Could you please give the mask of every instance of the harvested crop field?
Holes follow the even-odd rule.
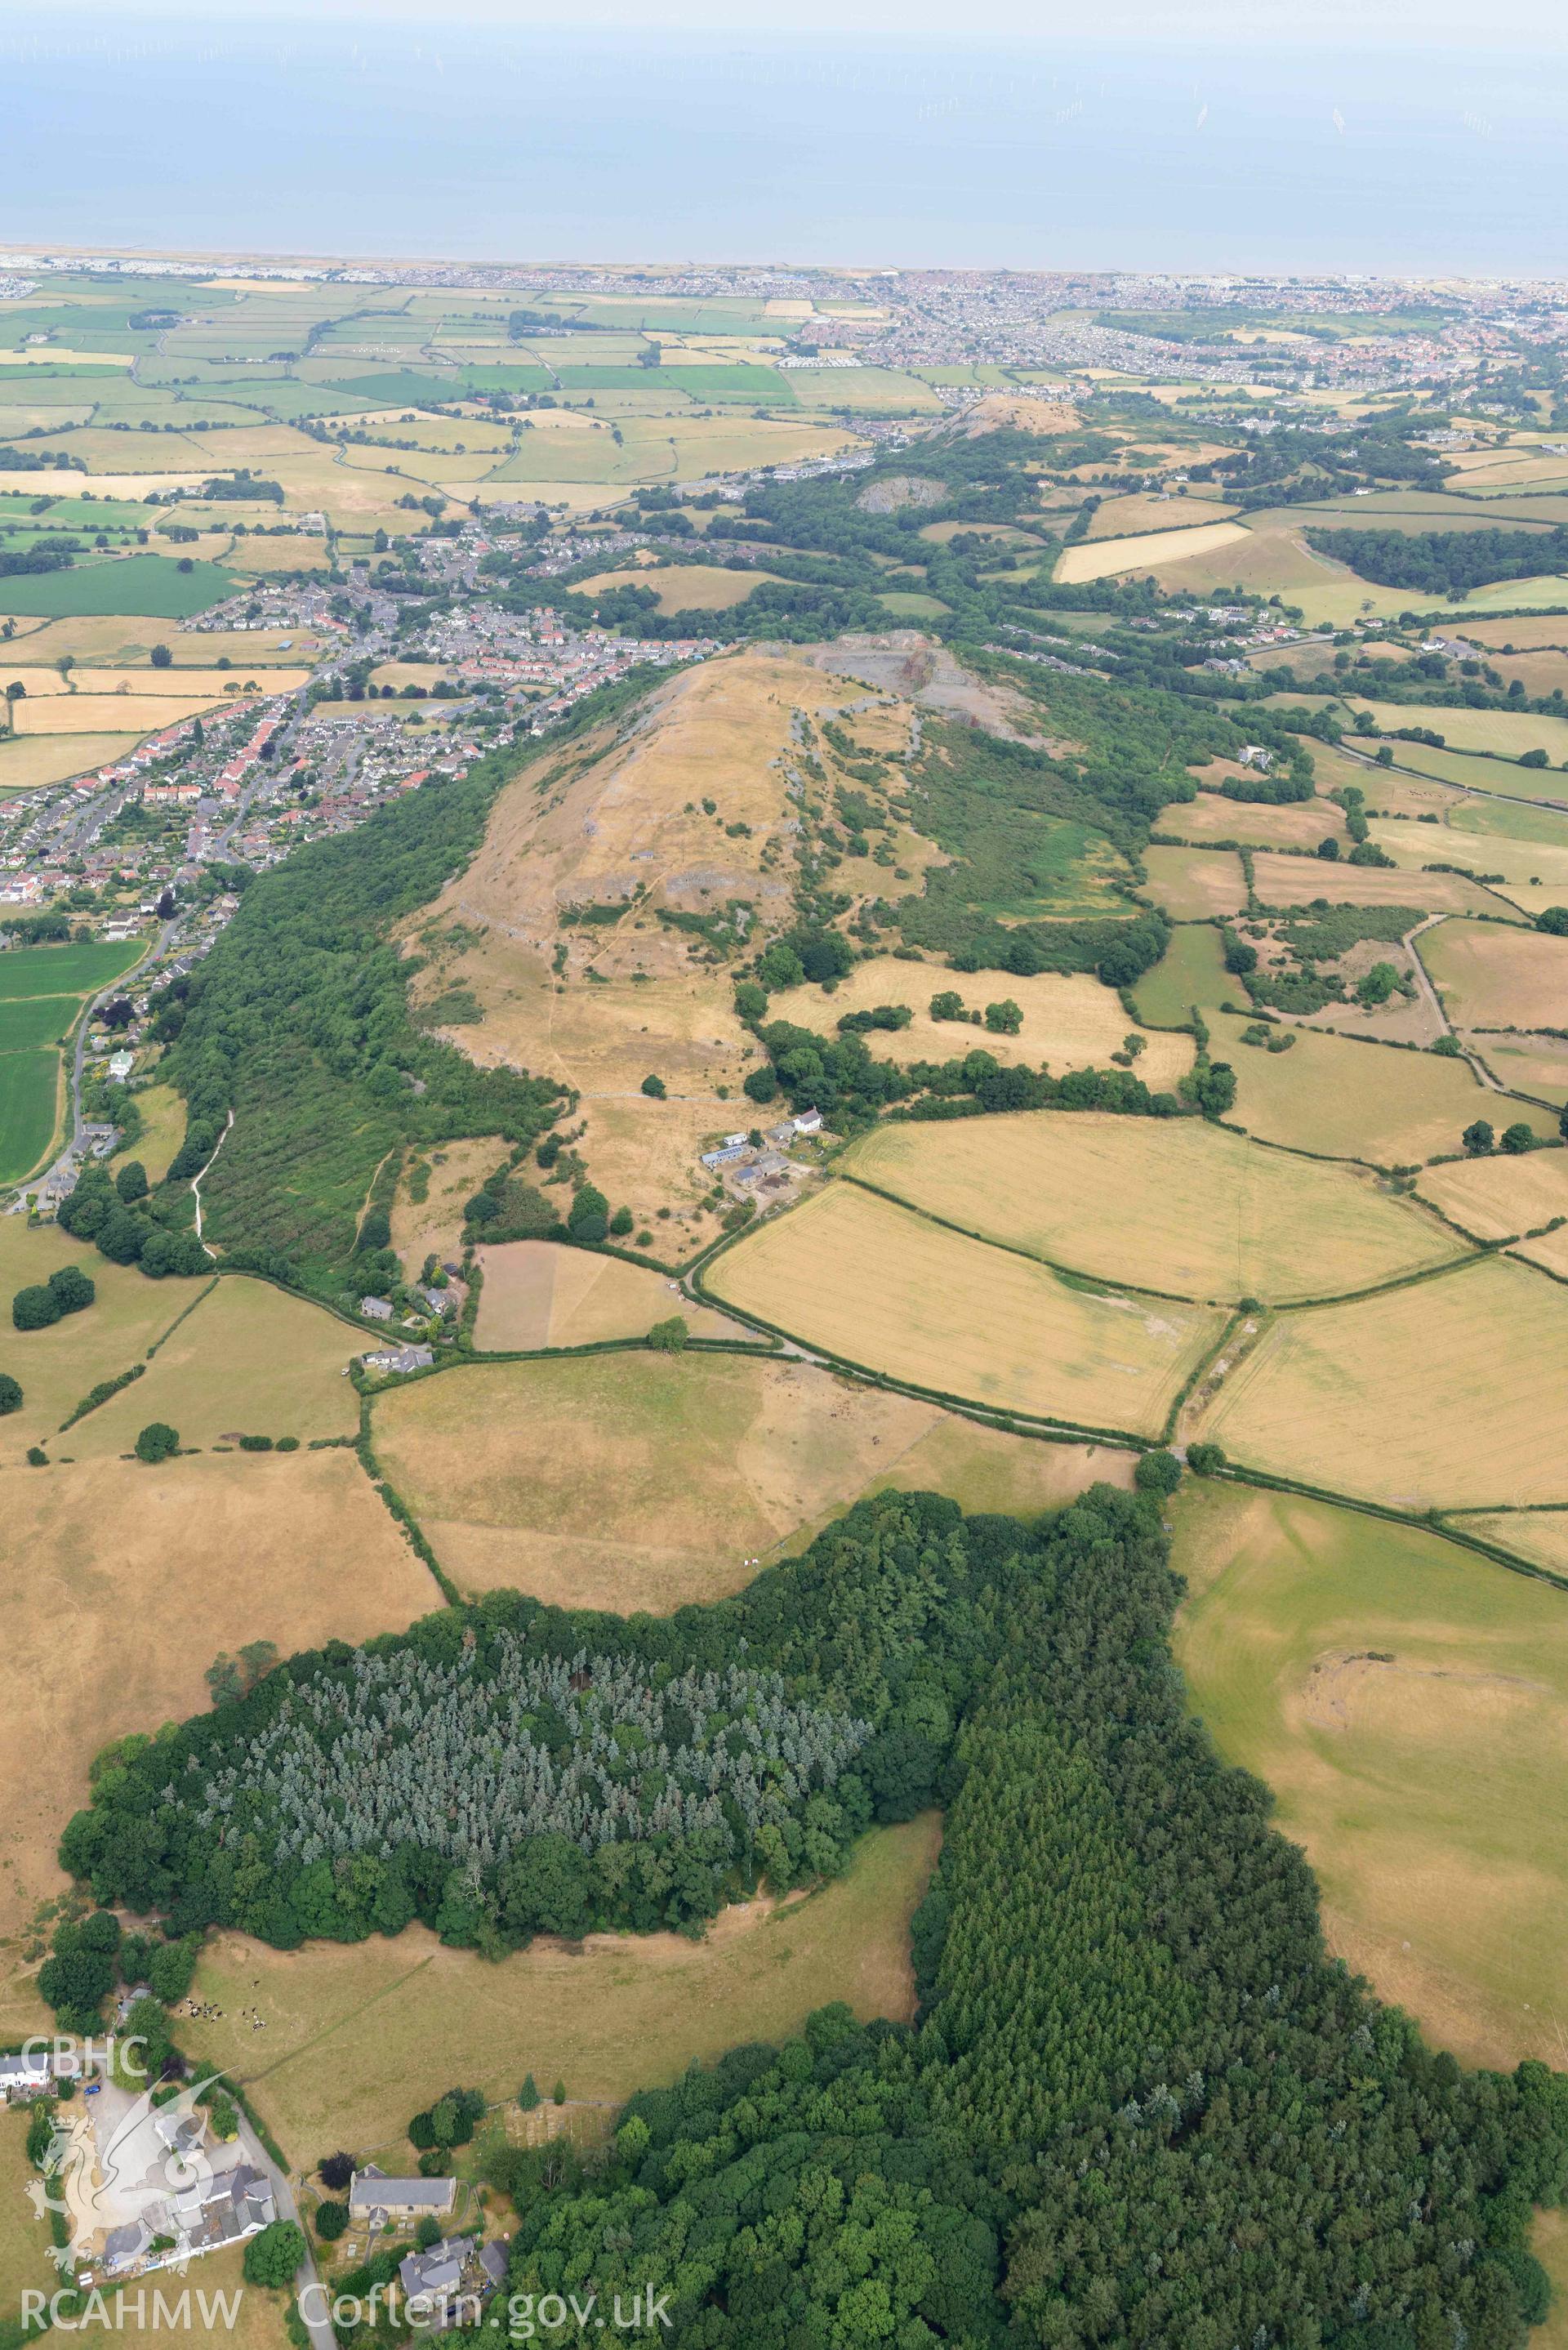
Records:
[[[1547,1276],[1504,1258],[1488,1257],[1428,1281],[1355,1302],[1282,1315],[1221,1385],[1196,1432],[1220,1441],[1240,1461],[1328,1490],[1344,1491],[1407,1509],[1509,1506],[1568,1500],[1568,1461],[1542,1398],[1568,1391],[1568,1291]]]
[[[1230,1120],[1262,1139],[1316,1152],[1361,1159],[1380,1168],[1413,1164],[1459,1149],[1460,1133],[1477,1118],[1493,1118],[1500,1099],[1481,1087],[1464,1061],[1298,1028],[1292,1048],[1276,1055],[1239,1042],[1245,1022],[1225,1014],[1212,1017],[1212,1054],[1235,1067],[1239,1092]],[[1510,1103],[1507,1117],[1522,1119],[1544,1139],[1555,1131],[1551,1113]]]
[[[1100,541],[1086,541],[1064,550],[1054,575],[1060,582],[1076,584],[1181,561],[1196,556],[1208,556],[1247,541],[1249,533],[1233,522],[1218,521]]]
[[[99,734],[130,725],[145,732],[161,729],[211,710],[223,694],[212,691],[182,697],[170,693],[165,686],[160,691],[136,694],[79,691],[75,694],[31,697],[14,705],[13,721],[18,740],[45,736]]]
[[[1190,1306],[1115,1296],[1071,1284],[1040,1264],[953,1232],[845,1182],[763,1226],[713,1261],[703,1276],[707,1293],[855,1364],[1002,1409],[1147,1435],[1158,1432],[1179,1388],[1223,1326],[1220,1315]]]
[[[776,1905],[764,1897],[723,1912],[700,1941],[675,1935],[591,1935],[577,1946],[540,1935],[529,1950],[495,1961],[442,1946],[421,1927],[351,1946],[314,1942],[292,1953],[228,1933],[213,1938],[202,1951],[192,1997],[223,2011],[218,2020],[181,2021],[181,2043],[198,2064],[234,2069],[293,2163],[310,2164],[328,2144],[389,2149],[382,2161],[396,2161],[409,2118],[457,2079],[510,2102],[528,2072],[545,2085],[561,2078],[570,2097],[621,2103],[635,2088],[673,2083],[692,2061],[712,2062],[737,2043],[788,2038],[822,2004],[844,2000],[858,2017],[909,2018],[914,2009],[908,1929],[940,1851],[940,1818],[929,1814],[862,1837],[843,1877],[816,1893]],[[245,2009],[259,2011],[267,2030],[254,2034]]]
[[[1336,803],[1321,798],[1276,806],[1237,801],[1201,787],[1195,800],[1168,805],[1156,821],[1158,831],[1200,844],[1230,839],[1255,847],[1296,847],[1315,849],[1319,841],[1330,834],[1349,845],[1343,812]],[[1206,777],[1213,773],[1212,767],[1203,772]]]
[[[1568,2010],[1568,1960],[1560,1924],[1568,1886],[1568,1833],[1558,1792],[1568,1731],[1568,1596],[1417,1529],[1396,1527],[1308,1500],[1197,1484],[1177,1497],[1175,1565],[1190,1585],[1175,1643],[1193,1701],[1226,1757],[1263,1777],[1275,1794],[1281,1831],[1303,1846],[1321,1884],[1329,1946],[1465,2063],[1509,2068],[1526,2056],[1561,2064],[1560,2019]]]
[[[64,1889],[54,1851],[64,1823],[86,1799],[89,1761],[110,1740],[202,1711],[209,1700],[202,1675],[220,1652],[269,1638],[286,1655],[335,1636],[353,1642],[404,1627],[440,1604],[440,1593],[349,1453],[337,1451],[269,1460],[205,1455],[153,1467],[106,1459],[13,1476],[6,1501],[8,1700],[0,1731],[0,1767],[9,1796],[0,1838],[0,1930],[14,1937],[41,1898]],[[0,2031],[32,2011],[32,1994],[10,1982],[0,2011]]]
[[[629,1351],[536,1363],[483,1364],[380,1397],[373,1409],[377,1452],[394,1487],[418,1514],[444,1569],[465,1592],[510,1586],[562,1606],[658,1612],[724,1596],[749,1582],[765,1557],[862,1492],[876,1472],[892,1468],[942,1417],[934,1406],[868,1389],[795,1361]]]
[[[613,588],[629,586],[650,591],[657,598],[657,610],[665,617],[685,609],[706,611],[728,609],[746,599],[759,585],[774,582],[776,575],[755,569],[730,569],[718,565],[688,564],[676,567],[611,570],[579,582],[577,592],[590,597]]]
[[[845,1162],[846,1170],[949,1222],[1083,1272],[1194,1299],[1287,1301],[1366,1287],[1450,1260],[1463,1248],[1433,1219],[1358,1171],[1274,1150],[1207,1122],[1044,1111],[941,1123],[883,1124],[858,1142]]]
[[[1428,910],[1459,913],[1485,910],[1512,921],[1507,909],[1486,887],[1456,874],[1438,874],[1418,870],[1349,866],[1343,861],[1331,865],[1265,850],[1254,858],[1254,888],[1259,901],[1269,907],[1303,905],[1321,897],[1339,905],[1417,905]]]
[[[139,731],[126,733],[55,736],[23,735],[0,738],[0,793],[36,788],[65,780],[125,756],[140,739]],[[121,703],[117,723],[125,725],[128,714]]]
[[[601,1254],[551,1242],[524,1241],[478,1251],[483,1280],[474,1340],[481,1352],[572,1347],[644,1336],[654,1323],[680,1315],[693,1337],[748,1337],[751,1334],[725,1316],[686,1301],[669,1276]]]
[[[1426,1169],[1418,1180],[1417,1192],[1466,1231],[1483,1241],[1508,1239],[1568,1216],[1568,1149],[1544,1149],[1517,1156],[1504,1155],[1455,1161]]]
[[[1002,1063],[1049,1067],[1054,1076],[1092,1066],[1106,1069],[1124,1045],[1130,1024],[1117,993],[1086,973],[1018,976],[1008,973],[956,974],[941,967],[877,957],[857,963],[830,994],[808,983],[773,996],[767,1015],[833,1035],[845,1015],[887,1004],[903,1005],[913,1014],[905,1029],[867,1031],[862,1039],[874,1055],[906,1064],[961,1057],[978,1045]],[[1142,1032],[1144,1047],[1135,1071],[1153,1090],[1170,1089],[1192,1066],[1194,1048],[1190,1037]],[[935,1021],[928,1009],[933,994],[944,992],[960,993],[966,1010],[983,1014],[987,1003],[1009,998],[1023,1014],[1019,1033],[1010,1036],[952,1020]]]
[[[1494,1543],[1568,1581],[1568,1508],[1459,1513],[1452,1520],[1457,1530]]]
[[[1418,950],[1452,1023],[1460,1027],[1542,1029],[1568,1027],[1568,940],[1536,931],[1453,920],[1423,936]]]
[[[1143,853],[1147,873],[1147,893],[1174,922],[1207,920],[1241,912],[1247,905],[1247,887],[1239,855],[1228,850],[1151,846]]]

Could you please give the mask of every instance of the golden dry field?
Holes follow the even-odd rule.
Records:
[[[1175,922],[1198,921],[1241,913],[1247,904],[1247,885],[1239,856],[1223,849],[1151,846],[1144,852],[1149,898]]]
[[[176,697],[164,689],[136,694],[79,691],[73,694],[30,697],[13,705],[13,723],[18,739],[105,733],[130,726],[138,733],[147,733],[208,712],[225,697],[221,689]]]
[[[1527,1154],[1459,1160],[1426,1169],[1418,1180],[1417,1192],[1479,1241],[1511,1239],[1568,1215],[1568,1149],[1542,1149]]]
[[[475,1346],[483,1352],[573,1347],[644,1336],[654,1323],[679,1314],[694,1337],[750,1337],[750,1332],[710,1308],[692,1305],[667,1275],[607,1255],[546,1241],[522,1241],[478,1250],[476,1259],[484,1277],[475,1327]]]
[[[1487,1257],[1424,1282],[1355,1302],[1281,1315],[1223,1380],[1194,1432],[1221,1443],[1239,1461],[1331,1491],[1342,1491],[1408,1509],[1508,1507],[1568,1500],[1568,1464],[1542,1398],[1568,1391],[1568,1290],[1547,1275],[1503,1257]]]
[[[284,1458],[204,1454],[152,1466],[102,1457],[46,1471],[5,1471],[10,1693],[0,1731],[0,1767],[9,1796],[0,1836],[0,1928],[7,1939],[0,2031],[33,2027],[36,2000],[16,1973],[24,1958],[18,1936],[39,1901],[65,1888],[54,1853],[63,1825],[86,1798],[88,1764],[108,1742],[203,1711],[209,1700],[202,1675],[220,1653],[268,1638],[286,1655],[335,1637],[353,1641],[406,1626],[441,1603],[437,1588],[348,1451],[302,1452]]]
[[[74,735],[30,735],[0,737],[0,791],[26,790],[60,782],[126,756],[142,737],[140,729],[128,733]],[[123,723],[126,713],[122,704],[118,714]]]
[[[1215,762],[1199,772],[1201,781],[1198,797],[1190,802],[1174,802],[1160,811],[1156,829],[1200,845],[1230,839],[1255,848],[1299,847],[1315,849],[1318,841],[1331,835],[1349,845],[1343,812],[1338,804],[1324,798],[1278,806],[1234,801],[1200,785],[1231,770],[1227,762]]]
[[[1189,535],[1193,531],[1229,522],[1236,511],[1233,506],[1200,496],[1161,496],[1157,494],[1133,492],[1105,498],[1091,519],[1086,543],[1116,538],[1129,546],[1141,535],[1155,539],[1174,533],[1181,552],[1204,551]],[[1060,577],[1073,577],[1064,570],[1058,573]]]
[[[215,1936],[202,1953],[192,1997],[223,2011],[219,2020],[181,2021],[181,2043],[198,2064],[234,2069],[292,2162],[309,2165],[329,2147],[381,2148],[405,2161],[407,2119],[458,2079],[499,2101],[514,2099],[526,2073],[546,2085],[562,2078],[571,2097],[620,2103],[637,2088],[673,2082],[692,2061],[711,2062],[737,2043],[788,2037],[821,2005],[842,1999],[860,2017],[909,2018],[914,2007],[908,1928],[940,1851],[940,1819],[930,1814],[862,1838],[842,1879],[778,1906],[763,1897],[722,1914],[700,1941],[675,1935],[591,1935],[579,1946],[539,1936],[529,1950],[496,1961],[443,1947],[421,1926],[350,1947],[317,1942],[290,1953],[232,1934]],[[254,2033],[244,2010],[256,2010],[267,2029]]]
[[[703,1274],[706,1293],[849,1362],[999,1409],[1152,1436],[1161,1429],[1176,1393],[1223,1327],[1220,1314],[1180,1305],[1120,1296],[1070,1284],[1043,1265],[953,1232],[847,1183],[837,1183],[788,1214],[771,1220],[712,1262]]]
[[[1235,522],[1220,520],[1146,533],[1116,539],[1087,540],[1064,550],[1053,576],[1061,583],[1076,584],[1178,563],[1190,557],[1221,555],[1245,543],[1250,534]]]
[[[1449,1261],[1463,1248],[1436,1220],[1359,1171],[1274,1150],[1207,1122],[1042,1111],[936,1123],[884,1124],[857,1144],[845,1161],[845,1170],[961,1228],[1095,1275],[1199,1300],[1256,1298],[1279,1302],[1360,1289]]]
[[[1459,1027],[1545,1029],[1568,1027],[1568,940],[1535,931],[1451,921],[1423,936],[1419,951],[1450,1020]]]
[[[1501,918],[1509,928],[1517,927],[1511,910],[1490,889],[1459,875],[1348,866],[1342,862],[1329,868],[1314,859],[1262,851],[1254,857],[1254,887],[1258,899],[1266,907],[1303,906],[1322,896],[1335,903],[1363,906],[1415,905],[1426,911],[1466,913],[1482,910]]]
[[[1522,1558],[1542,1566],[1568,1583],[1568,1507],[1453,1513],[1451,1521],[1456,1529],[1500,1544]]]
[[[795,1360],[620,1351],[529,1363],[478,1364],[380,1397],[373,1407],[376,1452],[394,1487],[417,1513],[447,1574],[465,1592],[511,1586],[558,1605],[661,1613],[742,1588],[764,1557],[858,1495],[877,1471],[893,1467],[942,1415],[921,1400],[882,1394]]]
[[[781,992],[770,1000],[768,1019],[787,1021],[831,1036],[844,1014],[888,1003],[903,1003],[914,1015],[905,1029],[868,1031],[862,1039],[874,1055],[905,1064],[957,1058],[978,1046],[1003,1064],[1047,1067],[1058,1076],[1073,1069],[1110,1066],[1112,1055],[1121,1050],[1131,1025],[1116,993],[1088,974],[953,973],[938,962],[924,965],[879,955],[857,963],[830,993],[810,984]],[[1154,1090],[1170,1090],[1192,1065],[1194,1049],[1190,1037],[1139,1030],[1144,1045],[1134,1072]],[[940,992],[958,992],[968,1010],[982,1013],[987,1003],[1008,998],[1019,1005],[1023,1020],[1017,1035],[1000,1035],[960,1022],[931,1019],[929,999]]]
[[[1533,749],[1543,749],[1555,767],[1568,757],[1568,719],[1534,713],[1384,702],[1352,695],[1350,705],[1356,713],[1369,710],[1380,729],[1389,732],[1403,727],[1421,726],[1442,736],[1445,746],[1459,752],[1486,752],[1504,759],[1516,760]],[[1395,759],[1400,760],[1408,745],[1394,743]]]
[[[712,611],[727,609],[746,599],[757,586],[774,580],[776,576],[753,568],[732,570],[719,566],[684,563],[672,567],[611,570],[579,582],[578,592],[591,597],[612,588],[630,585],[646,588],[656,594],[659,614],[666,617],[680,610]]]

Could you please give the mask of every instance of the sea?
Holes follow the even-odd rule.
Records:
[[[493,26],[293,20],[169,19],[150,13],[30,16],[26,5],[0,11],[0,244],[498,262],[619,262],[1568,277],[1568,59],[1493,48],[1279,47],[1266,36],[1220,44],[984,43],[958,37],[513,31]]]

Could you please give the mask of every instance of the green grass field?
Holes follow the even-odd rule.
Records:
[[[139,944],[92,942],[15,948],[0,954],[0,1000],[97,993],[136,960],[140,949]]]
[[[1177,1498],[1175,1565],[1189,1582],[1176,1643],[1192,1701],[1227,1757],[1262,1775],[1275,1792],[1282,1831],[1304,1846],[1321,1884],[1330,1945],[1465,2062],[1510,2067],[1526,2055],[1563,2062],[1558,2018],[1568,2012],[1568,1950],[1560,1926],[1568,1889],[1568,1820],[1560,1799],[1561,1759],[1568,1742],[1568,1596],[1428,1534],[1302,1499],[1192,1483]]]
[[[0,998],[0,1055],[30,1051],[60,1043],[74,1022],[81,999],[75,995]]]
[[[1413,1164],[1458,1149],[1463,1128],[1478,1118],[1526,1122],[1544,1139],[1554,1134],[1554,1119],[1545,1111],[1488,1095],[1463,1061],[1299,1028],[1293,1047],[1277,1055],[1240,1043],[1247,1021],[1221,1014],[1210,1019],[1212,1055],[1233,1065],[1238,1081],[1237,1099],[1229,1119],[1259,1138],[1313,1152],[1358,1159],[1384,1168]]]
[[[1210,923],[1179,925],[1173,932],[1165,958],[1138,981],[1133,993],[1139,1017],[1155,1026],[1180,1026],[1189,1023],[1192,1007],[1211,1008],[1237,993],[1237,985],[1224,971],[1220,933]]]
[[[0,1183],[23,1180],[47,1156],[54,1135],[58,1104],[59,1043],[72,1028],[82,1002],[135,961],[140,950],[135,943],[89,943],[13,949],[0,955]]]
[[[0,1053],[0,1183],[17,1183],[37,1168],[47,1153],[56,1129],[59,1056],[53,1051]]]
[[[1568,777],[1551,768],[1525,768],[1509,758],[1400,742],[1392,744],[1397,767],[1468,790],[1490,794],[1504,799],[1568,801]],[[1368,780],[1366,769],[1357,779],[1376,806],[1376,780]],[[1369,753],[1379,747],[1371,737],[1361,737],[1359,746]]]
[[[78,562],[69,568],[49,574],[22,577],[0,581],[0,602],[8,615],[18,617],[57,617],[124,613],[163,619],[188,618],[233,593],[239,583],[222,567],[197,559],[188,573],[180,570],[178,559],[140,552],[116,561]]]

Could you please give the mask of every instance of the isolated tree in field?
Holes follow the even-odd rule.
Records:
[[[117,1172],[115,1180],[117,1191],[121,1201],[129,1205],[146,1196],[150,1187],[144,1165],[134,1159],[125,1163]]]
[[[1466,1128],[1461,1137],[1462,1148],[1468,1155],[1478,1156],[1489,1154],[1494,1147],[1495,1132],[1490,1123],[1484,1119],[1478,1119]]]
[[[984,1014],[986,1029],[992,1033],[1012,1035],[1019,1034],[1023,1022],[1023,1009],[1012,999],[1005,999],[987,1004]]]
[[[642,1081],[640,1089],[642,1094],[651,1098],[662,1100],[667,1097],[667,1090],[664,1081],[656,1074],[649,1074]]]
[[[302,2230],[293,2221],[275,2221],[247,2241],[244,2255],[243,2272],[246,2282],[271,2288],[287,2287],[306,2257],[306,2244]]]
[[[62,1309],[52,1290],[46,1284],[31,1284],[16,1292],[12,1302],[12,1319],[14,1327],[19,1331],[28,1332],[47,1327],[58,1321]]]
[[[0,1374],[0,1416],[9,1416],[21,1409],[24,1399],[23,1389],[15,1378],[5,1374]]]
[[[940,1023],[962,1019],[965,1015],[963,1002],[957,991],[946,990],[938,993],[931,997],[929,1007],[929,1015],[933,1021]]]
[[[147,1425],[140,1431],[135,1443],[136,1456],[144,1462],[156,1464],[173,1455],[179,1449],[179,1432],[167,1423],[157,1421]]]
[[[518,2095],[518,2106],[524,2111],[530,2111],[537,2107],[541,2101],[539,2092],[531,2072],[525,2077]]]
[[[1134,1474],[1135,1484],[1139,1491],[1160,1496],[1173,1493],[1180,1482],[1182,1471],[1181,1463],[1172,1451],[1161,1449],[1142,1455],[1137,1461]]]
[[[47,1286],[55,1298],[62,1315],[78,1312],[91,1306],[96,1298],[96,1286],[93,1281],[78,1267],[71,1265],[58,1269],[49,1276]]]
[[[1521,1155],[1535,1148],[1536,1138],[1532,1129],[1527,1123],[1521,1121],[1510,1125],[1500,1137],[1500,1146],[1502,1151],[1513,1155]]]
[[[171,650],[165,643],[158,643],[152,648],[150,654],[151,664],[154,669],[164,670],[172,667],[172,654]]]
[[[567,1219],[568,1230],[574,1241],[589,1243],[599,1242],[606,1237],[608,1227],[608,1204],[603,1193],[591,1184],[585,1183],[574,1197]]]

